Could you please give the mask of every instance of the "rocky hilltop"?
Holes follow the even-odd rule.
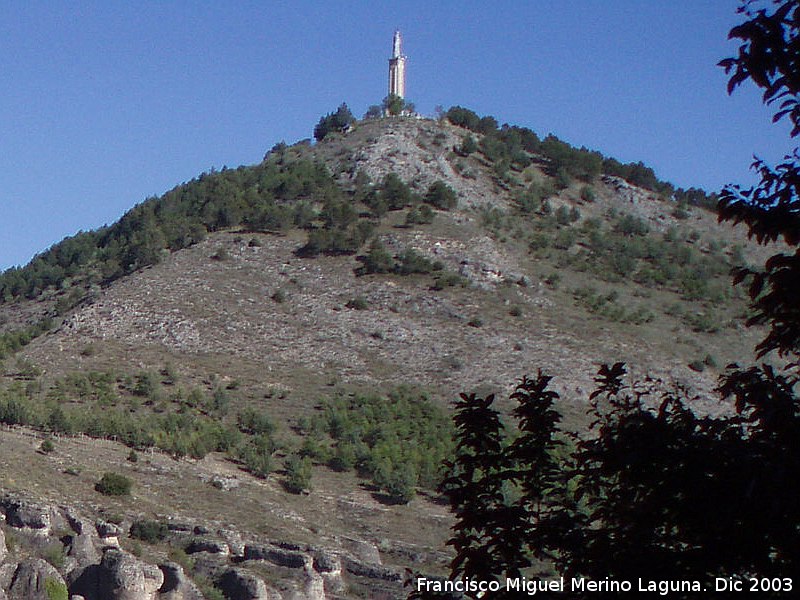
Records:
[[[722,364],[744,360],[755,336],[743,329],[744,301],[727,283],[731,265],[762,258],[740,232],[716,222],[716,214],[608,173],[570,175],[555,168],[552,155],[521,149],[512,161],[491,149],[488,136],[442,121],[400,117],[360,122],[315,144],[277,145],[258,166],[209,174],[135,210],[135,215],[97,236],[98,251],[58,283],[0,304],[0,322],[6,334],[50,320],[3,362],[2,400],[5,428],[0,433],[5,543],[0,545],[0,586],[9,598],[53,598],[54,588],[87,598],[326,598],[403,596],[401,576],[406,566],[441,575],[447,571],[449,514],[429,484],[413,480],[414,499],[387,503],[385,486],[371,465],[372,481],[332,461],[341,446],[326,421],[332,402],[408,389],[442,413],[460,391],[507,394],[519,377],[540,369],[554,375],[566,429],[585,429],[586,394],[600,362],[626,361],[634,371],[694,390],[696,410],[709,414],[729,410],[709,397]],[[135,223],[164,223],[202,185],[214,189],[192,205],[205,221],[203,234],[174,246],[177,225],[162,225],[150,259],[140,264],[109,260],[108,237]],[[313,168],[326,187],[312,193],[285,178],[261,213],[250,209],[268,195],[266,179]],[[93,489],[102,473],[121,472],[134,483],[130,496],[110,499]],[[309,460],[311,487],[293,494],[287,460],[296,454]],[[400,206],[383,206],[392,175],[406,185],[410,200]],[[256,469],[247,448],[268,436],[267,467]],[[435,184],[455,193],[452,207],[429,201]],[[356,244],[347,251],[328,245],[309,251],[313,236]],[[271,424],[258,429],[250,415],[267,414]],[[157,536],[141,538],[142,522],[157,528]],[[233,199],[211,209],[216,194]],[[367,268],[380,252],[383,268]],[[55,450],[39,449],[46,436]]]

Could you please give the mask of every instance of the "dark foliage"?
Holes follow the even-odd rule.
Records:
[[[736,282],[749,280],[749,292],[755,311],[748,324],[768,324],[768,336],[757,346],[760,356],[775,350],[781,355],[798,354],[800,347],[800,247],[800,155],[797,148],[773,169],[757,158],[752,166],[761,176],[760,184],[748,189],[730,185],[723,190],[719,206],[720,219],[746,223],[750,236],[763,245],[781,238],[796,251],[777,254],[767,261],[762,272],[740,267],[736,273]],[[764,90],[763,98],[766,105],[779,104],[774,121],[788,116],[793,126],[791,137],[800,134],[800,51],[800,7],[795,1],[774,2],[776,9],[771,13],[764,9],[752,13],[748,4],[739,9],[750,19],[731,30],[730,37],[743,40],[737,57],[725,59],[720,63],[731,76],[728,87],[729,93],[748,79]]]
[[[205,173],[157,198],[150,198],[132,209],[113,225],[91,232],[80,233],[59,243],[37,256],[26,267],[9,269],[0,275],[0,303],[22,298],[35,298],[48,289],[59,289],[69,277],[76,289],[96,283],[106,283],[160,261],[166,253],[188,247],[203,239],[207,232],[240,225],[254,231],[279,231],[298,226],[305,228],[316,215],[311,205],[341,200],[344,195],[325,165],[298,158],[289,159],[286,149],[269,153],[268,160],[258,165]],[[68,302],[62,307],[62,312],[84,298],[83,293],[64,295]]]
[[[129,495],[132,485],[132,483],[130,479],[120,474],[112,472],[105,472],[94,488],[102,494],[112,496],[122,496]]]
[[[391,116],[397,116],[414,113],[415,109],[414,104],[397,95],[391,94],[383,99],[382,104],[382,110],[383,114]]]
[[[321,117],[313,132],[314,138],[318,141],[323,140],[329,133],[336,132],[341,132],[347,130],[356,120],[345,103],[342,103],[336,111]]]
[[[129,531],[130,537],[152,544],[165,540],[169,532],[167,523],[159,521],[147,520],[137,520],[132,523]]]
[[[424,201],[434,207],[443,210],[450,210],[456,207],[457,203],[457,196],[455,190],[440,180],[438,180],[429,186],[428,190],[424,197]]]

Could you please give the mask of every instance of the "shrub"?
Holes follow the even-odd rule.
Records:
[[[417,273],[425,274],[430,273],[435,270],[435,264],[427,258],[413,249],[408,248],[398,257],[400,262],[395,268],[396,272],[401,275],[407,275]]]
[[[411,189],[400,178],[396,173],[391,172],[386,175],[382,183],[380,195],[389,210],[398,210],[403,208],[411,202],[412,198]]]
[[[455,191],[441,180],[437,180],[429,187],[424,199],[425,202],[437,208],[444,210],[449,210],[456,207],[457,203],[457,196]]]
[[[465,157],[477,151],[478,150],[478,146],[473,136],[468,134],[462,138],[461,145],[455,149],[456,153],[460,155]]]
[[[369,251],[366,256],[357,258],[363,265],[359,270],[359,274],[388,273],[393,271],[395,267],[393,258],[380,241],[376,240],[372,244]]]
[[[220,247],[211,257],[214,260],[221,261],[225,261],[229,259],[230,255],[225,248]]]
[[[50,438],[46,438],[40,446],[40,450],[44,453],[50,453],[55,450],[55,446]]]
[[[95,490],[105,495],[114,496],[124,496],[129,494],[132,487],[132,483],[130,479],[120,474],[112,472],[105,472],[99,482],[95,484]]]
[[[145,520],[137,520],[132,523],[129,533],[132,538],[137,539],[152,544],[162,541],[166,538],[169,532],[167,524],[161,521]]]
[[[298,455],[292,455],[286,460],[285,465],[287,477],[286,482],[286,489],[292,493],[299,494],[311,489],[312,464],[309,457],[301,457]]]
[[[340,132],[347,130],[356,120],[345,103],[342,103],[335,112],[326,115],[321,117],[313,132],[315,139],[319,141],[323,140],[329,133]]]
[[[369,305],[367,300],[363,296],[359,296],[350,300],[346,303],[346,307],[350,309],[357,310],[364,310],[368,309]]]
[[[274,433],[275,426],[267,414],[259,412],[252,408],[248,408],[238,414],[237,419],[237,425],[242,432],[254,435],[269,434]]]

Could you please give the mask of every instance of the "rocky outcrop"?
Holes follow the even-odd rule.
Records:
[[[158,591],[164,583],[164,573],[156,566],[144,563],[133,556],[121,550],[114,548],[109,548],[104,553],[98,574],[98,598],[113,600],[156,600]]]
[[[5,498],[2,502],[6,517],[6,522],[13,527],[44,535],[49,534],[52,522],[51,508],[49,507],[25,500]]]
[[[162,571],[164,580],[162,585],[158,592],[158,596],[159,600],[204,600],[203,595],[197,587],[186,575],[182,567],[176,563],[170,562],[162,564],[158,567]]]
[[[281,595],[268,589],[264,581],[255,576],[241,569],[233,568],[225,571],[219,580],[219,586],[225,596],[229,600],[281,600]]]
[[[41,559],[26,559],[17,565],[10,579],[7,596],[9,600],[50,600],[59,589],[64,593],[67,589],[66,584],[60,574],[52,565]]]
[[[268,561],[278,566],[290,568],[304,568],[306,563],[307,555],[300,552],[289,550],[285,550],[273,545],[265,545],[249,544],[245,546],[244,555],[245,560],[263,560]]]
[[[192,554],[200,552],[204,552],[223,556],[227,556],[231,554],[229,546],[225,541],[201,538],[194,538],[185,549],[188,554]]]
[[[154,566],[119,548],[119,537],[123,535],[124,528],[101,519],[94,521],[86,518],[70,507],[59,507],[6,496],[0,502],[0,511],[4,512],[7,525],[17,530],[16,540],[34,553],[62,547],[65,553],[58,569],[41,559],[12,560],[6,547],[4,530],[0,529],[0,600],[51,600],[47,593],[70,594],[71,599],[96,600],[203,600],[203,595],[181,565],[170,561]],[[380,554],[374,543],[350,538],[340,539],[336,550],[282,541],[245,542],[239,532],[193,523],[172,524],[169,528],[170,543],[192,555],[194,562],[192,574],[214,582],[228,600],[324,600],[345,593],[348,573],[363,582],[371,578],[380,589],[399,589],[400,573],[380,564]],[[280,581],[280,590],[271,587],[250,569],[269,572]]]

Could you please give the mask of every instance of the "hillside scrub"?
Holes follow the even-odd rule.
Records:
[[[658,179],[653,170],[640,162],[623,164],[615,159],[583,147],[577,148],[551,134],[542,139],[534,132],[527,128],[505,124],[499,128],[496,119],[490,116],[481,117],[469,109],[454,105],[445,114],[445,118],[453,124],[484,136],[478,144],[478,148],[467,147],[473,152],[479,149],[489,161],[495,164],[505,163],[524,169],[531,161],[530,155],[540,155],[547,159],[549,175],[560,178],[564,184],[573,179],[589,183],[601,174],[619,177],[634,185],[653,191],[676,202],[712,210],[716,209],[717,195],[708,194],[696,188],[685,190]],[[472,152],[465,152],[464,143],[454,151],[464,156]]]
[[[416,487],[435,489],[442,477],[441,464],[452,449],[452,431],[445,413],[426,398],[407,388],[399,388],[385,396],[373,396],[335,397],[320,404],[322,415],[303,420],[301,427],[306,438],[315,442],[303,445],[311,459],[326,463],[333,469],[343,471],[354,469],[368,478],[385,493],[390,501],[404,503],[410,501]]]

